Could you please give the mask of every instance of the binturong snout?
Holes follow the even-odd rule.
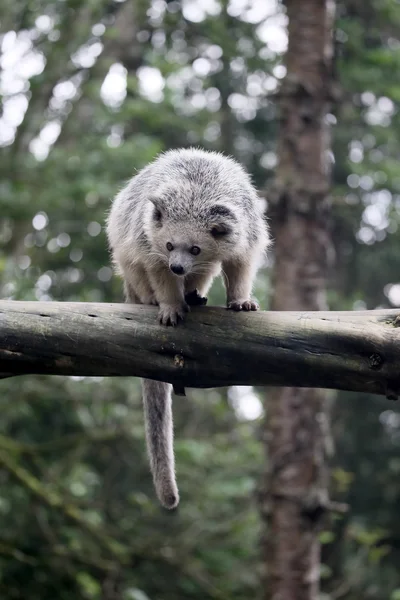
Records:
[[[172,273],[178,276],[184,276],[190,273],[192,269],[192,265],[193,261],[191,255],[187,252],[175,249],[170,253],[169,260],[169,267]]]
[[[181,264],[177,263],[173,263],[171,264],[170,265],[170,269],[174,274],[179,275],[183,275],[185,274],[185,270],[183,266]]]

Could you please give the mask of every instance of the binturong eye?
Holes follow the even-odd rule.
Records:
[[[173,250],[173,245],[169,242],[167,242],[166,247],[169,252]]]
[[[197,246],[192,246],[191,250],[190,248],[190,253],[195,256],[199,255],[201,251],[201,249]]]

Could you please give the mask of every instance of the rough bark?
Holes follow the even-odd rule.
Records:
[[[286,58],[287,73],[279,94],[280,130],[278,146],[279,164],[271,196],[276,253],[273,310],[292,310],[317,311],[326,309],[326,280],[331,251],[331,243],[327,226],[329,214],[329,133],[326,118],[330,101],[332,61],[332,34],[334,2],[327,0],[286,0],[289,42]],[[268,470],[262,504],[265,521],[264,547],[267,582],[263,597],[269,600],[317,600],[319,593],[320,550],[318,535],[322,516],[328,503],[324,441],[327,426],[325,394],[321,389],[276,388],[267,394],[266,442],[268,458]]]
[[[191,311],[184,323],[175,328],[158,325],[156,308],[139,305],[0,301],[0,376],[25,374],[137,376],[171,382],[179,387],[215,387],[229,385],[288,385],[333,388],[379,393],[395,398],[400,390],[400,328],[400,310],[348,312],[267,312],[236,314],[221,308],[202,307]],[[278,412],[273,423],[272,458],[279,454],[277,468],[296,451],[304,460],[304,453],[314,456],[307,426],[320,427],[320,422],[311,411],[317,402],[309,390],[297,390],[297,396],[287,405],[291,392],[285,391],[282,400],[283,416]],[[286,435],[283,446],[278,446],[280,429]],[[279,407],[277,401],[270,407],[269,414],[273,416]],[[278,480],[271,489],[283,494]]]

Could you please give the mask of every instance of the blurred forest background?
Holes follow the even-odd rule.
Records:
[[[179,146],[198,145],[232,154],[245,164],[265,196],[276,165],[276,93],[286,72],[281,60],[287,44],[284,9],[272,0],[1,0],[0,17],[0,297],[19,300],[122,301],[122,282],[112,276],[103,223],[113,195],[129,177],[162,150]],[[265,390],[237,389],[189,392],[188,399],[175,399],[176,451],[182,502],[175,514],[162,511],[155,498],[146,458],[139,381],[135,379],[25,377],[1,381],[0,438],[0,595],[3,600],[106,600],[257,599],[260,570],[260,525],[256,493],[265,461],[260,437]],[[400,188],[400,4],[398,0],[339,0],[335,31],[337,103],[328,118],[333,130],[333,231],[337,264],[330,283],[330,308],[341,310],[400,306],[399,256]],[[323,545],[322,586],[324,600],[400,600],[400,412],[397,406],[379,397],[338,392],[333,413],[332,499],[351,505],[347,514],[333,515],[319,536]],[[259,276],[257,295],[263,307],[268,308],[268,266]],[[223,304],[222,286],[216,286],[209,302]]]

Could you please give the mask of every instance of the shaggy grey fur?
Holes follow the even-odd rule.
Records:
[[[258,310],[258,305],[250,296],[257,269],[269,242],[268,228],[263,215],[263,206],[247,173],[236,161],[221,154],[195,149],[183,149],[166,152],[137,174],[115,198],[108,218],[107,233],[115,267],[124,279],[126,301],[134,303],[159,305],[159,322],[165,325],[176,325],[189,310],[185,298],[205,296],[215,276],[222,272],[227,292],[227,307],[234,310]],[[171,385],[144,379],[142,383],[146,425],[148,453],[156,490],[161,503],[168,508],[175,508],[179,501],[174,469]]]

